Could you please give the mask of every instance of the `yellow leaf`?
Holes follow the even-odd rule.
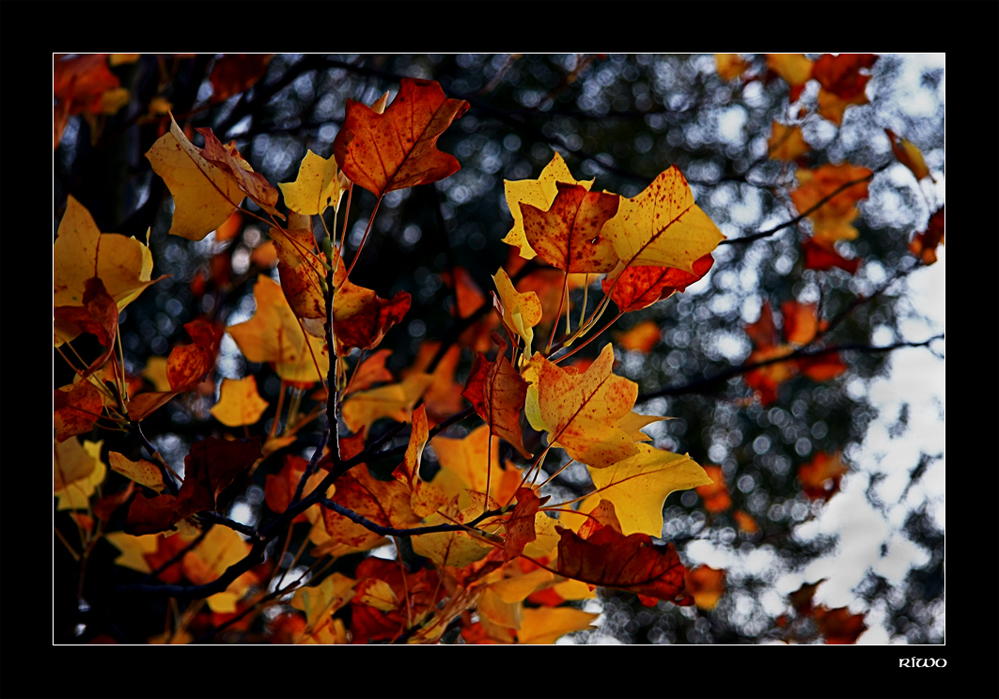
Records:
[[[136,536],[120,531],[106,534],[105,537],[109,542],[120,550],[121,554],[115,559],[114,563],[146,574],[151,573],[152,569],[145,558],[145,554],[151,554],[156,552],[161,538],[159,534]]]
[[[154,386],[156,391],[161,392],[171,392],[171,386],[167,374],[167,358],[155,356],[149,358],[141,376],[149,380]]]
[[[301,165],[295,182],[278,184],[284,196],[285,204],[292,210],[301,214],[310,215],[322,214],[329,205],[337,210],[342,196],[348,185],[348,180],[338,169],[334,156],[325,159],[308,149]]]
[[[57,510],[76,509],[87,509],[90,497],[95,491],[95,487],[104,481],[107,466],[99,459],[103,441],[95,442],[86,441],[81,444],[77,438],[71,438],[59,443],[55,442],[54,459],[54,494],[58,499]]]
[[[230,427],[256,424],[269,404],[259,396],[256,380],[252,374],[242,379],[237,380],[225,378],[221,386],[219,401],[210,411],[219,421]]]
[[[547,212],[558,193],[557,182],[582,185],[588,191],[594,181],[576,181],[571,175],[562,157],[556,152],[551,162],[545,167],[537,180],[504,181],[506,198],[510,212],[514,220],[514,226],[503,240],[507,244],[518,247],[521,257],[529,260],[535,257],[536,253],[528,242],[525,232],[520,204],[525,203]]]
[[[664,523],[662,513],[666,498],[674,491],[685,490],[712,483],[704,469],[685,454],[681,455],[658,449],[643,443],[637,443],[638,454],[603,469],[590,469],[590,474],[600,499],[611,501],[614,505],[623,534],[644,533],[654,537],[661,537]]]
[[[304,635],[313,634],[328,623],[332,614],[344,606],[353,597],[355,580],[336,572],[326,578],[318,585],[314,587],[304,587],[297,589],[291,601],[291,606],[305,612],[307,624]]]
[[[721,54],[715,54],[716,64],[716,69],[720,77],[727,81],[738,77],[748,68],[748,64],[737,54],[731,54],[723,53]]]
[[[767,66],[781,77],[792,87],[802,85],[811,78],[813,62],[802,54],[767,54]]]
[[[260,275],[254,289],[256,311],[251,320],[226,328],[248,360],[255,362],[274,362],[277,373],[286,381],[303,382],[316,382],[326,378],[329,368],[329,352],[323,340],[304,333],[279,284],[264,275]]]
[[[805,141],[800,126],[787,126],[773,121],[772,134],[768,142],[768,153],[770,158],[786,161],[792,161],[811,150],[811,146]]]
[[[551,644],[564,635],[576,631],[590,629],[593,621],[600,615],[568,607],[541,607],[536,609],[528,608],[523,609],[521,625],[517,633],[517,642],[523,644]]]
[[[611,238],[618,257],[628,266],[652,266],[671,267],[693,273],[693,261],[713,251],[724,237],[711,219],[695,204],[691,190],[685,178],[675,166],[671,166],[651,183],[647,189],[632,199],[620,198],[618,213],[603,226],[601,235]]]
[[[162,492],[165,487],[161,470],[154,464],[146,460],[132,461],[126,458],[123,454],[116,452],[109,452],[109,464],[111,469],[140,484],[157,492]]]
[[[186,553],[182,560],[182,566],[186,577],[194,584],[204,584],[214,581],[232,565],[246,557],[252,547],[236,531],[222,526],[214,526],[208,532],[200,544],[193,550]],[[210,608],[217,612],[234,612],[236,602],[241,599],[249,587],[256,579],[251,571],[247,571],[231,583],[225,591],[207,598]]]
[[[354,393],[343,404],[342,415],[347,427],[355,434],[366,432],[373,422],[380,418],[387,417],[399,422],[409,422],[416,402],[433,381],[433,376],[422,372],[409,374],[401,383],[388,385],[373,389]]]
[[[151,280],[153,265],[152,253],[147,246],[133,238],[111,233],[101,233],[88,210],[70,195],[67,200],[66,210],[60,223],[53,249],[54,306],[82,306],[86,280],[98,276],[103,283],[106,291],[115,301],[120,312],[147,287],[160,279]],[[63,341],[70,341],[76,336],[62,336]]]
[[[494,547],[486,543],[482,542],[463,531],[451,531],[412,536],[413,550],[418,554],[430,559],[439,566],[451,566],[461,568],[485,557]],[[484,496],[479,493],[469,493],[470,505],[459,510],[459,500],[456,496],[440,513],[435,513],[425,520],[426,527],[441,524],[468,522],[477,517],[486,509],[497,506],[494,500],[487,503]],[[479,525],[479,529],[489,529],[484,525]]]
[[[530,355],[533,338],[533,329],[542,319],[542,308],[540,300],[536,292],[530,291],[523,293],[517,292],[509,276],[501,266],[493,278],[503,309],[503,323],[513,332],[523,339],[525,343],[524,351],[526,355]]]
[[[489,425],[481,425],[463,438],[455,438],[435,437],[430,443],[436,452],[441,468],[457,476],[463,488],[482,493],[486,491],[487,468],[491,466],[491,495],[495,496],[500,480],[499,439],[492,439],[491,449]],[[459,494],[442,479],[441,488],[447,495],[452,497]],[[433,481],[436,486],[439,475]]]
[[[146,154],[154,172],[164,180],[174,199],[175,207],[172,224],[168,233],[198,242],[224,223],[243,200],[244,194],[234,176],[204,158],[200,149],[192,144],[171,115],[171,130],[158,139]]]

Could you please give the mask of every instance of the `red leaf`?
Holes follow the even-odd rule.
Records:
[[[381,115],[359,101],[347,100],[345,122],[334,140],[334,153],[338,164],[350,180],[379,197],[386,192],[434,182],[448,177],[461,168],[457,159],[436,149],[436,142],[445,129],[470,106],[466,101],[446,98],[439,84],[433,81],[402,78],[398,95]]]
[[[602,280],[603,289],[618,306],[622,313],[640,310],[668,297],[677,291],[682,292],[690,285],[701,279],[709,271],[713,264],[713,259],[709,253],[693,262],[693,273],[674,268],[649,266],[627,267],[619,275],[609,275]]]
[[[638,533],[625,536],[610,526],[601,526],[586,540],[567,529],[561,529],[561,539],[558,545],[558,574],[594,585],[616,588],[642,595],[642,602],[648,606],[647,598],[667,600],[680,605],[693,604],[693,598],[686,593],[684,578],[685,570],[672,543],[664,547],[653,545],[649,535]]]
[[[540,506],[541,502],[533,490],[526,488],[520,488],[516,494],[517,503],[506,525],[507,534],[504,545],[504,560],[509,560],[518,556],[522,553],[524,546],[536,539],[535,516]]]
[[[809,238],[802,243],[802,249],[805,255],[804,268],[822,271],[836,267],[842,269],[852,275],[856,273],[861,261],[859,258],[851,259],[843,258],[832,248],[813,238]]]
[[[526,458],[531,457],[524,446],[520,418],[520,410],[524,407],[528,385],[505,356],[507,346],[505,342],[501,344],[495,362],[489,362],[480,352],[476,358],[462,394],[472,405],[478,415],[489,425],[491,432],[504,438]]]

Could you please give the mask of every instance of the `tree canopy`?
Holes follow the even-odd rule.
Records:
[[[89,54],[56,56],[54,64],[54,565],[55,643],[363,643],[943,643],[943,324],[939,296],[944,264],[944,69],[939,56],[915,54],[443,54],[439,55]]]

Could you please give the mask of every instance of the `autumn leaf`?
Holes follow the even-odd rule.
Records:
[[[58,498],[57,510],[88,510],[90,496],[95,492],[96,486],[102,483],[106,475],[106,467],[100,458],[103,440],[96,442],[86,441],[82,443],[74,437],[54,444],[53,478],[54,494]]]
[[[338,345],[344,349],[355,347],[362,349],[372,349],[378,345],[390,328],[401,321],[411,306],[411,297],[408,292],[398,291],[392,298],[387,300],[377,296],[375,291],[355,285],[347,278],[345,266],[341,261],[334,276],[334,285],[336,289],[333,301],[333,331]]]
[[[636,351],[647,355],[661,339],[661,330],[655,321],[647,320],[639,323],[626,331],[616,333],[615,339],[620,347],[625,350]],[[648,268],[635,268],[639,270]]]
[[[302,160],[296,180],[290,183],[279,183],[285,202],[289,209],[301,214],[310,215],[322,214],[330,206],[337,210],[343,194],[349,186],[346,176],[339,172],[334,156],[324,158],[314,153],[309,149]]]
[[[183,325],[193,340],[193,344],[176,346],[167,359],[166,374],[172,391],[179,392],[189,389],[202,381],[207,373],[214,369],[216,357],[223,330],[205,318],[199,318]]]
[[[636,443],[637,454],[617,462],[606,468],[590,468],[590,474],[599,497],[614,504],[621,530],[623,534],[643,533],[655,537],[661,537],[664,525],[663,512],[666,499],[672,492],[694,488],[714,482],[704,469],[685,454],[681,455],[658,449],[644,443]]]
[[[841,478],[847,473],[848,468],[843,462],[840,454],[817,453],[810,463],[799,466],[797,475],[802,483],[804,494],[812,500],[822,500],[827,501],[839,491]]]
[[[494,283],[497,289],[503,323],[512,336],[516,335],[524,340],[524,354],[530,353],[534,335],[533,328],[542,320],[542,307],[537,293],[533,291],[521,293],[517,291],[506,271],[501,266],[493,277]]]
[[[738,54],[723,53],[719,53],[715,55],[717,73],[723,80],[730,81],[742,75],[749,66]]]
[[[506,537],[504,541],[504,559],[508,560],[518,556],[523,552],[525,546],[536,539],[535,520],[541,501],[532,489],[522,488],[517,491],[516,498],[517,502],[506,524]]]
[[[818,97],[818,113],[838,125],[842,124],[843,115],[847,106],[864,104],[869,101],[865,94],[865,87],[870,78],[869,70],[877,60],[877,56],[872,54],[824,54],[814,63],[811,77],[817,80],[821,86]]]
[[[765,54],[768,68],[787,82],[790,88],[789,100],[792,104],[797,101],[805,85],[812,76],[813,62],[802,54]]]
[[[484,542],[464,531],[448,531],[444,532],[417,535],[412,537],[413,550],[418,554],[432,560],[436,565],[462,568],[487,556],[493,549],[492,545]],[[496,506],[495,501],[489,502],[483,493],[470,493],[467,506],[462,507],[457,496],[438,512],[425,519],[425,525],[430,526],[441,524],[464,524],[477,518],[484,511]],[[503,527],[503,523],[487,522],[477,525],[480,530],[498,530]]]
[[[239,380],[226,378],[222,382],[219,401],[210,411],[219,421],[230,427],[236,427],[244,425],[254,425],[261,417],[269,404],[259,396],[255,375],[249,375]]]
[[[61,442],[73,436],[90,432],[103,410],[103,400],[99,390],[86,379],[54,390],[54,425],[56,441]]]
[[[788,162],[794,161],[804,154],[811,150],[811,146],[805,141],[800,126],[788,126],[775,121],[774,120],[772,134],[768,142],[768,154],[771,158]]]
[[[329,352],[323,340],[304,333],[279,284],[265,275],[260,275],[253,291],[256,308],[254,316],[248,321],[230,326],[226,330],[249,361],[273,363],[278,374],[287,381],[304,382],[316,382],[325,379],[329,370]]]
[[[518,644],[550,644],[569,633],[590,629],[599,615],[570,607],[543,607],[541,608],[524,608],[522,612],[522,620],[519,628],[516,633]]]
[[[491,439],[490,426],[482,425],[460,439],[437,436],[430,441],[436,453],[441,469],[432,482],[450,497],[463,494],[466,489],[480,493],[486,493],[487,480],[490,480],[490,495],[496,497],[500,471],[499,441]],[[465,506],[467,501],[462,498],[461,507]],[[456,477],[457,482],[448,478],[448,476]]]
[[[133,481],[158,493],[162,492],[166,487],[161,469],[154,464],[143,459],[133,461],[127,458],[122,453],[111,451],[109,455],[109,465],[112,470],[123,475]]]
[[[334,141],[334,155],[343,172],[350,180],[379,197],[390,191],[431,183],[449,177],[461,167],[453,156],[437,150],[437,140],[455,118],[459,118],[469,107],[467,101],[446,98],[439,84],[432,81],[402,78],[398,95],[381,115],[360,102],[347,100],[345,121]]]
[[[645,606],[654,606],[656,600],[661,599],[684,605],[693,601],[685,590],[685,570],[672,543],[664,547],[654,545],[649,535],[638,533],[626,536],[612,526],[598,524],[586,539],[567,529],[561,529],[558,547],[558,574],[594,585],[620,589],[637,594]]]
[[[840,165],[827,164],[813,170],[799,169],[795,173],[799,186],[789,194],[799,212],[808,211],[826,197],[845,187],[817,209],[808,214],[814,228],[814,239],[830,244],[838,240],[851,240],[857,238],[858,232],[851,222],[861,214],[855,204],[868,196],[868,180],[873,172],[869,169],[844,163]],[[846,187],[851,181],[856,183]]]
[[[711,482],[697,487],[696,492],[702,498],[705,509],[709,512],[714,513],[722,512],[730,508],[732,503],[729,492],[724,480],[724,476],[721,467],[711,465],[703,467]]]
[[[602,280],[603,290],[618,306],[622,313],[640,310],[669,297],[676,292],[683,292],[690,285],[700,280],[711,268],[714,261],[709,253],[694,261],[692,273],[670,267],[644,266],[617,267]]]
[[[926,164],[919,148],[904,138],[900,138],[889,129],[885,129],[885,132],[888,137],[893,152],[900,163],[906,167],[913,173],[917,180],[921,180],[930,175],[930,171]]]
[[[861,262],[860,258],[846,259],[835,250],[834,244],[811,238],[802,241],[802,251],[805,257],[804,268],[822,271],[831,269],[835,267],[842,269],[851,275],[855,274]]]
[[[337,479],[335,494],[329,499],[383,527],[407,528],[418,525],[422,519],[413,512],[411,504],[411,492],[408,485],[396,480],[385,481],[374,478],[365,465],[358,465]],[[324,507],[323,516],[327,533],[342,547],[350,547],[356,550],[370,549],[382,542],[384,537],[334,511]]]
[[[183,556],[181,564],[185,577],[196,585],[206,584],[214,581],[231,566],[246,557],[252,547],[237,532],[227,527],[213,526],[208,531],[201,543]],[[206,600],[211,610],[217,612],[234,612],[238,601],[243,598],[249,588],[257,580],[253,571],[247,571],[230,583],[225,591],[211,595]]]
[[[480,352],[476,357],[462,394],[469,401],[476,412],[490,428],[491,432],[504,438],[526,458],[531,456],[523,445],[523,437],[520,422],[520,412],[524,405],[528,385],[519,374],[506,357],[506,343],[502,343],[497,352],[496,359],[490,363]]]
[[[603,468],[636,454],[638,450],[631,436],[618,425],[619,420],[630,413],[637,396],[638,384],[611,373],[614,357],[612,345],[607,344],[598,357],[585,372],[578,374],[558,366],[537,354],[533,360],[537,367],[536,378],[531,378],[532,374],[524,374],[533,384],[528,390],[526,410],[528,418],[534,428],[548,432],[551,444],[564,449],[572,458],[595,468]],[[536,395],[537,404],[533,402],[532,395]]]
[[[945,228],[944,207],[940,207],[930,218],[925,230],[916,234],[909,248],[912,253],[920,257],[925,265],[934,264],[937,260],[937,254],[936,249],[938,245],[943,245]]]
[[[618,213],[603,226],[602,235],[610,238],[618,257],[629,267],[646,265],[675,268],[688,272],[694,272],[693,263],[713,250],[724,237],[708,216],[695,204],[691,190],[685,178],[676,167],[672,166],[661,174],[639,195],[630,199],[620,198]]]
[[[686,571],[685,582],[687,590],[694,599],[696,606],[701,609],[708,610],[714,609],[724,592],[725,571],[712,568],[706,565],[702,565]]]
[[[859,636],[868,628],[865,622],[865,614],[852,614],[847,607],[829,609],[824,606],[818,606],[813,610],[811,615],[815,620],[822,635],[827,644],[854,644]]]
[[[420,472],[423,451],[429,436],[429,428],[427,414],[425,405],[421,405],[412,414],[412,428],[403,463],[395,468],[392,477],[408,486],[411,492],[410,501],[413,512],[419,517],[426,517],[435,512],[447,502],[448,498],[438,487],[422,479]]]
[[[67,199],[66,210],[60,223],[53,249],[54,307],[83,306],[87,282],[96,276],[101,282],[107,295],[113,299],[120,312],[147,287],[163,278],[152,280],[153,260],[148,246],[133,238],[111,233],[101,233],[88,210],[71,195]],[[58,333],[60,341],[70,341],[76,336],[69,332]]]
[[[590,192],[584,186],[565,183],[555,183],[558,192],[549,209],[544,210],[527,203],[520,203],[525,235],[533,250],[546,262],[567,273],[608,273],[618,262],[612,241],[600,233],[604,225],[618,210],[619,196],[605,193]]]
[[[401,422],[409,422],[416,402],[421,397],[433,380],[432,376],[421,372],[409,375],[401,382],[354,393],[343,403],[342,416],[347,427],[355,434],[366,433],[375,420],[385,417]]]
[[[218,495],[234,481],[236,477],[251,466],[260,456],[261,437],[248,440],[225,441],[212,437],[192,445],[189,455],[185,459],[184,481],[177,496],[165,493],[150,499],[141,493],[133,500],[128,513],[125,529],[128,533],[139,535],[165,531],[173,527],[176,523],[197,512],[215,509]]]
[[[174,216],[169,233],[195,241],[202,239],[227,221],[246,195],[268,212],[280,218],[285,218],[274,208],[278,195],[277,189],[272,186],[243,159],[232,142],[224,147],[209,129],[197,129],[205,137],[205,148],[198,148],[192,144],[171,115],[171,130],[159,138],[146,154],[154,172],[164,180],[174,199],[175,205]]]
[[[213,90],[211,100],[214,103],[222,102],[234,95],[239,94],[255,84],[262,77],[273,56],[272,54],[225,54],[217,59],[208,78]]]

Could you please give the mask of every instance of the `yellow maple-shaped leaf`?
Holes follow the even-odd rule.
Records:
[[[771,137],[768,141],[768,154],[771,158],[790,162],[811,150],[811,146],[805,141],[800,126],[788,126],[774,121]]]
[[[600,498],[613,502],[623,534],[644,533],[654,537],[662,537],[664,503],[669,494],[675,491],[690,489],[713,482],[704,470],[686,454],[682,455],[658,449],[644,443],[637,443],[638,453],[603,469],[591,469],[590,474]]]
[[[501,266],[493,278],[503,309],[503,322],[509,330],[522,338],[525,343],[524,351],[526,355],[530,355],[533,338],[533,329],[542,319],[542,308],[540,300],[536,292],[530,291],[523,293],[517,292],[509,276]]]
[[[285,380],[304,383],[320,381],[326,378],[329,368],[329,354],[324,340],[305,333],[278,284],[265,275],[260,275],[254,288],[256,307],[255,315],[246,322],[231,326],[226,329],[249,361],[274,363],[276,372]]]
[[[314,153],[309,149],[302,161],[297,178],[294,182],[278,184],[284,196],[285,204],[293,211],[307,215],[321,214],[330,206],[337,210],[343,193],[349,185],[349,180],[339,171],[334,155],[326,159]]]
[[[401,383],[392,384],[369,390],[353,393],[343,404],[342,415],[347,427],[355,434],[365,432],[375,420],[386,417],[402,423],[410,421],[415,403],[433,381],[433,376],[422,372],[409,374]]]
[[[463,531],[442,532],[412,536],[413,551],[429,559],[439,566],[451,566],[461,568],[483,558],[493,550],[493,546]],[[423,522],[427,526],[452,523],[460,524],[473,520],[485,510],[497,507],[497,503],[492,500],[487,501],[482,493],[469,493],[470,504],[462,508],[459,504],[459,498],[455,497],[441,511],[430,516]],[[504,526],[499,523],[486,521],[477,527],[491,534]]]
[[[71,195],[67,199],[66,210],[58,229],[53,251],[54,306],[82,306],[86,281],[96,276],[100,278],[108,295],[115,300],[118,310],[122,310],[147,287],[160,279],[152,280],[153,260],[149,247],[136,239],[113,233],[101,233],[88,210]],[[61,340],[70,341],[73,337],[62,335]]]
[[[802,54],[767,54],[766,58],[768,67],[785,80],[792,88],[804,85],[810,79],[812,74],[813,62]]]
[[[146,154],[154,172],[164,180],[174,199],[175,207],[170,234],[197,241],[201,240],[225,222],[240,204],[245,196],[239,181],[229,172],[206,159],[202,154],[202,150],[193,145],[171,116],[171,130],[158,139]]]
[[[583,186],[588,191],[593,184],[593,180],[585,181],[577,181],[571,175],[567,166],[561,156],[556,152],[550,163],[545,167],[537,180],[522,180],[514,181],[504,180],[506,200],[515,223],[503,241],[518,248],[522,258],[533,259],[537,254],[528,241],[526,236],[520,203],[528,204],[544,211],[549,209],[558,193],[557,182]]]
[[[411,492],[411,508],[418,517],[426,517],[445,504],[449,498],[434,485],[423,480],[419,473],[423,451],[429,436],[429,425],[425,405],[420,405],[412,414],[412,429],[403,464],[395,469],[393,476],[399,481],[409,485]]]
[[[748,64],[737,54],[720,53],[715,55],[716,63],[716,69],[720,77],[727,81],[739,77],[748,68]]]
[[[585,612],[571,607],[541,607],[523,609],[521,619],[521,625],[517,633],[517,642],[521,644],[551,644],[566,634],[591,628],[594,621],[599,615],[594,613]]]
[[[147,574],[153,571],[144,555],[157,552],[159,541],[163,538],[158,534],[153,534],[137,536],[120,531],[106,534],[105,538],[121,552],[113,563]]]
[[[159,493],[165,489],[162,472],[156,465],[146,460],[132,461],[120,453],[111,451],[109,455],[109,465],[113,471],[117,472],[134,481]]]
[[[611,373],[614,361],[613,346],[608,343],[594,362],[582,373],[576,373],[572,368],[564,369],[537,355],[532,359],[532,370],[523,372],[524,379],[532,382],[525,407],[528,418],[534,428],[548,431],[551,445],[563,448],[573,459],[596,468],[604,468],[638,453],[631,435],[619,426],[619,421],[630,413],[638,394],[638,387],[636,383]]]
[[[326,577],[319,585],[299,588],[294,594],[291,601],[291,606],[305,613],[307,626],[301,635],[304,637],[314,637],[318,635],[321,629],[329,625],[332,621],[332,614],[349,602],[353,596],[355,581],[338,572]],[[309,642],[303,639],[298,642]]]
[[[219,421],[230,427],[255,424],[259,420],[269,404],[260,397],[254,375],[250,375],[238,380],[226,378],[221,385],[219,401],[210,411]]]
[[[618,213],[603,226],[602,235],[611,239],[618,257],[628,266],[650,266],[671,267],[693,273],[693,261],[713,251],[724,237],[711,219],[694,202],[693,195],[685,178],[674,165],[657,177],[642,193],[631,199],[620,198]]]
[[[215,580],[232,565],[246,557],[252,547],[236,531],[222,526],[213,526],[198,546],[184,555],[181,566],[186,577],[194,584],[206,584]],[[206,600],[213,612],[230,613],[236,611],[236,604],[256,580],[256,576],[251,571],[247,571],[231,583],[225,591],[209,596]]]
[[[491,469],[490,488],[490,495],[495,497],[500,483],[499,439],[490,439],[489,425],[482,425],[462,438],[435,437],[430,443],[437,455],[441,469],[432,482],[450,498],[461,494],[466,489],[480,493],[486,492],[487,471]],[[447,477],[449,475],[455,476],[457,481]],[[459,503],[464,507],[466,502]]]
[[[85,441],[81,444],[77,438],[71,438],[61,442],[55,442],[54,457],[54,494],[58,499],[57,510],[76,509],[87,509],[90,496],[94,494],[96,486],[104,481],[107,469],[105,465],[99,458],[103,441],[93,442]]]

